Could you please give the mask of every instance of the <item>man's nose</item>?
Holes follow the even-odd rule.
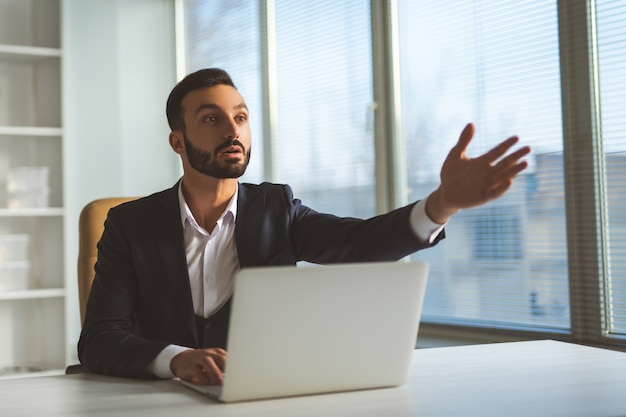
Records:
[[[226,134],[225,136],[230,139],[238,138],[240,133],[240,129],[238,124],[237,124],[235,120],[230,119],[228,125],[227,124]]]

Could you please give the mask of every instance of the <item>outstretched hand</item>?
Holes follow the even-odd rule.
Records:
[[[429,197],[426,203],[426,211],[431,220],[443,225],[453,215],[462,209],[470,208],[484,204],[503,195],[511,186],[514,178],[529,165],[526,161],[520,160],[531,151],[527,145],[507,155],[506,154],[519,139],[515,136],[507,139],[481,156],[474,158],[468,158],[466,150],[474,135],[475,129],[474,124],[468,124],[463,131],[456,145],[452,148],[443,164],[440,175],[441,184]]]

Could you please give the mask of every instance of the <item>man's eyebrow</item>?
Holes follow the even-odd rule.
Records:
[[[222,110],[222,108],[216,104],[214,103],[206,103],[199,105],[197,109],[196,110],[196,114],[200,113],[203,110],[207,109]],[[240,109],[244,109],[248,110],[248,108],[246,104],[245,103],[241,103],[234,106],[233,109],[237,110]]]

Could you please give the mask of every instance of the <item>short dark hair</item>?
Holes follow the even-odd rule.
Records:
[[[219,85],[227,85],[236,88],[231,78],[227,72],[218,68],[205,68],[189,74],[180,81],[176,85],[171,91],[167,100],[166,109],[167,120],[171,130],[178,130],[185,131],[185,124],[183,114],[182,102],[185,96],[192,91],[203,88]]]

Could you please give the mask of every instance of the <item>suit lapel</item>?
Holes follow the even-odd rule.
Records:
[[[265,193],[256,187],[252,188],[239,184],[236,225],[235,229],[236,243],[240,267],[260,266],[262,258],[261,253],[262,248],[261,241],[263,219],[265,215]]]
[[[164,278],[170,285],[171,293],[180,309],[187,325],[197,343],[198,337],[193,308],[186,258],[178,197],[179,181],[173,188],[161,194],[156,207],[150,214],[158,253],[164,268],[163,273]]]

